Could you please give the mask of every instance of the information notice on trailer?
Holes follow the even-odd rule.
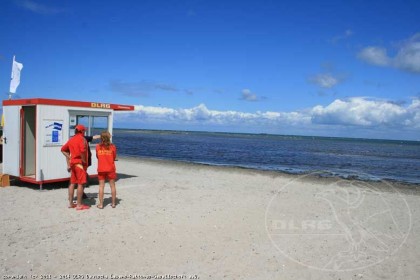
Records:
[[[63,120],[43,120],[43,124],[45,129],[44,146],[51,146],[62,145],[62,134]]]

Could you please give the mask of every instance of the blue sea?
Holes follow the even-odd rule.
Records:
[[[202,132],[170,131],[140,130],[130,130],[114,129],[113,140],[117,147],[119,156],[127,156],[171,160],[221,166],[233,166],[261,170],[267,170],[298,174],[303,174],[313,172],[322,172],[323,176],[335,176],[375,181],[380,180],[388,180],[413,184],[420,184],[420,141],[401,141],[324,137],[290,136],[262,134],[249,134]]]

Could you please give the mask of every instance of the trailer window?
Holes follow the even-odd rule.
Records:
[[[93,116],[92,118],[91,131],[91,135],[95,135],[99,134],[103,131],[109,131],[108,128],[108,116]]]
[[[101,133],[103,130],[109,131],[108,122],[109,116],[102,116],[85,114],[81,115],[81,114],[75,116],[75,122],[70,125],[70,136],[74,135],[75,126],[79,124],[81,124],[85,126],[86,127],[86,131],[85,135],[90,136],[96,135]]]

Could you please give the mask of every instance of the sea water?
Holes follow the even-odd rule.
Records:
[[[420,184],[420,141],[405,141],[320,137],[253,134],[173,131],[133,130],[114,129],[113,140],[117,147],[119,155],[162,159],[214,165],[234,166],[262,170],[278,171],[299,174],[318,172],[324,176],[337,176],[345,178],[355,178],[365,180],[391,180],[406,183]]]

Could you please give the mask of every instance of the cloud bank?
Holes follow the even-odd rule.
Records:
[[[164,107],[156,107],[139,105],[135,106],[135,111],[130,113],[119,113],[118,117],[123,119],[127,118],[132,121],[137,121],[170,122],[213,124],[221,125],[242,124],[246,123],[251,124],[266,123],[275,124],[279,122],[282,122],[290,124],[307,123],[309,119],[300,113],[296,112],[289,113],[275,112],[262,112],[250,113],[234,111],[225,111],[209,110],[204,103],[195,107],[186,109],[176,109]]]
[[[393,67],[405,71],[420,74],[420,32],[408,39],[402,42],[397,50],[396,54],[393,57],[388,55],[386,49],[382,47],[376,46],[370,46],[363,49],[358,53],[358,58],[370,64],[383,67]]]
[[[330,132],[329,136],[334,136],[334,129],[338,127],[351,130],[364,129],[378,129],[385,133],[392,130],[408,130],[420,136],[420,99],[413,99],[409,105],[398,104],[384,100],[376,100],[363,97],[355,97],[347,99],[337,99],[325,107],[320,105],[302,111],[288,112],[258,111],[253,113],[234,111],[224,111],[210,110],[204,103],[192,108],[172,108],[137,105],[134,112],[123,112],[117,113],[115,119],[116,123],[144,124],[149,123],[159,124],[165,123],[188,126],[193,125],[204,127],[209,126],[222,128],[227,127],[258,128],[276,132],[276,128],[293,128],[293,132],[301,130],[304,134],[305,130],[315,131],[320,128]]]

